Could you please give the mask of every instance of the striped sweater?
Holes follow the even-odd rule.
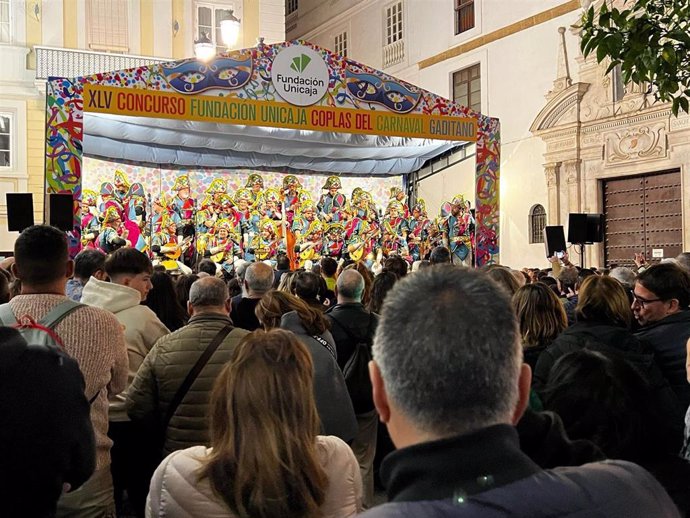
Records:
[[[91,417],[96,439],[96,470],[110,465],[110,448],[113,442],[107,437],[108,425],[108,397],[125,389],[127,382],[128,360],[122,327],[112,313],[98,308],[86,306],[78,309],[68,316],[57,325],[55,331],[63,342],[66,352],[78,362],[85,381],[85,396],[90,400],[98,393],[91,406]],[[64,296],[52,294],[18,295],[11,300],[10,305],[16,318],[29,315],[37,321],[44,317],[49,311],[68,298]]]

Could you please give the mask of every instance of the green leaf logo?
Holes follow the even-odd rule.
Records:
[[[300,56],[293,58],[290,68],[297,72],[301,74],[306,68],[310,62],[311,58],[305,54],[301,54]]]

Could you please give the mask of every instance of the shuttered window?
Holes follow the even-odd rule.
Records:
[[[128,32],[128,0],[87,0],[88,45],[91,50],[118,52],[125,53],[129,51]]]

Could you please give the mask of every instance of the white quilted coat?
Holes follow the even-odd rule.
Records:
[[[208,479],[198,481],[198,473],[202,461],[210,450],[203,446],[197,446],[174,452],[164,459],[153,475],[148,496],[146,514],[147,518],[231,518],[235,516],[229,509],[222,499],[213,493]],[[322,510],[324,518],[344,518],[353,516],[362,510],[362,485],[358,463],[349,446],[337,437],[331,436],[317,436],[317,450],[323,468],[328,476],[329,484]]]

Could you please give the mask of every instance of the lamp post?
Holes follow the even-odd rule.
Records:
[[[196,58],[201,61],[206,62],[210,61],[215,55],[216,51],[215,46],[208,36],[204,31],[199,37],[194,43],[194,50]]]
[[[220,22],[221,34],[224,45],[229,49],[237,43],[240,31],[240,20],[234,16],[232,9],[228,9],[228,16]]]

